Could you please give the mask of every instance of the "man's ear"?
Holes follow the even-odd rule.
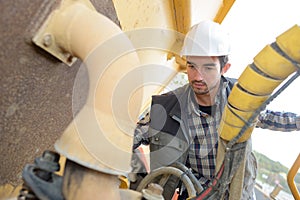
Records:
[[[226,73],[229,69],[231,66],[231,64],[230,63],[226,63],[224,67],[222,69],[221,73],[222,75]]]

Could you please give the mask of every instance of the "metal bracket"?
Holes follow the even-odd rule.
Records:
[[[32,41],[38,46],[54,56],[69,66],[72,66],[73,64],[77,59],[77,58],[73,56],[69,53],[61,48],[55,43],[55,39],[53,35],[46,29],[40,29],[39,31],[34,37]]]
[[[54,34],[53,33],[53,29],[55,26],[54,20],[53,19],[56,13],[60,12],[65,8],[75,3],[81,3],[93,10],[95,10],[95,9],[89,0],[62,0],[60,5],[58,9],[52,11],[46,20],[32,39],[33,43],[35,44],[46,51],[54,56],[69,66],[73,65],[73,64],[77,59],[76,57],[62,48],[56,43],[56,39]]]

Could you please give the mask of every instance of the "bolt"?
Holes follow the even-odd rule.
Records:
[[[43,41],[44,46],[49,47],[52,43],[52,38],[51,34],[48,34],[44,36]]]
[[[65,61],[69,64],[71,64],[76,58],[68,52],[64,52],[64,56],[66,60]]]
[[[67,62],[70,63],[72,63],[74,58],[72,55],[69,55],[67,58]]]

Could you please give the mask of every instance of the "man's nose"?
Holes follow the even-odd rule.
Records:
[[[204,80],[205,73],[204,75],[203,70],[200,70],[202,69],[198,67],[197,69],[196,67],[195,74],[195,78],[198,80]]]

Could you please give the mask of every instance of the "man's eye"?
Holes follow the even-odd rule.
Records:
[[[210,71],[210,70],[214,70],[214,68],[212,67],[205,67],[205,70]]]
[[[187,63],[187,67],[191,68],[195,68],[195,66],[193,64]]]

